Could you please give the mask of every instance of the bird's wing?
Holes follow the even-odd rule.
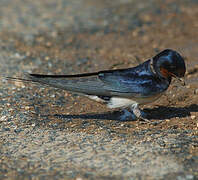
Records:
[[[65,90],[70,91],[86,94],[91,95],[110,95],[108,90],[106,90],[104,83],[99,79],[98,74],[97,72],[95,73],[78,74],[74,75],[49,75],[33,74],[29,74],[27,75],[28,79],[32,81],[32,82],[36,82],[50,86]]]
[[[155,94],[155,92],[159,93],[160,87],[158,89],[149,75],[146,73],[141,73],[133,68],[129,69],[114,70],[108,71],[104,71],[92,73],[81,74],[71,75],[53,75],[31,74],[26,74],[27,79],[18,79],[18,80],[34,82],[47,85],[66,90],[76,92],[90,95],[105,96],[110,96],[129,97],[139,97],[151,95]],[[15,79],[14,77],[10,79]]]
[[[29,74],[27,78],[34,82],[39,82],[39,83],[48,85],[62,89],[91,95],[106,96],[136,97],[146,95],[150,89],[148,89],[149,85],[152,85],[150,77],[143,75],[146,77],[142,77],[140,73],[138,73],[131,68],[129,69],[122,69],[118,70],[104,71],[93,73],[80,74],[72,75],[51,75]]]
[[[151,95],[155,94],[156,88],[155,90],[151,87],[156,86],[154,79],[152,79],[152,76],[146,72],[143,72],[135,71],[135,69],[131,68],[132,69],[120,70],[112,71],[108,71],[100,72],[98,76],[99,76],[100,80],[105,84],[107,89],[116,93],[120,93],[124,96],[135,97],[139,97]]]

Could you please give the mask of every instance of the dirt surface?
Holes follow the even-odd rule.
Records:
[[[127,0],[101,1],[83,0],[74,1],[64,0],[36,0],[32,1],[16,0],[0,0],[0,75],[22,77],[24,72],[32,72],[54,74],[70,74],[128,67],[134,66],[153,56],[158,52],[166,48],[175,49],[183,55],[187,64],[186,83],[185,87],[173,81],[166,94],[156,102],[142,107],[150,116],[152,124],[143,124],[139,121],[119,121],[119,116],[123,113],[119,110],[113,111],[108,109],[103,105],[77,95],[49,87],[43,87],[39,85],[1,80],[0,85],[0,179],[132,179],[165,179],[192,180],[198,178],[198,53],[198,4],[196,0],[182,1],[172,0],[163,1],[153,0],[149,1]]]

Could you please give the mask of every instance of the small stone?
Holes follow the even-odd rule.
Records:
[[[26,56],[30,56],[31,54],[31,52],[27,51],[26,54]]]
[[[6,128],[8,127],[4,128],[3,127],[4,131],[10,131],[10,128]]]
[[[52,43],[51,42],[47,42],[46,45],[47,47],[51,47],[52,45]]]
[[[198,94],[198,89],[195,89],[194,92],[194,94]]]
[[[20,128],[16,129],[14,129],[15,134],[16,133],[19,133],[23,130]]]
[[[145,22],[149,22],[152,21],[152,17],[146,14],[142,16],[142,18]]]
[[[31,108],[29,106],[25,106],[25,110],[27,111]]]
[[[19,53],[15,53],[15,57],[18,58],[20,58],[21,57]]]
[[[57,32],[53,31],[52,33],[51,31],[51,35],[53,38],[57,37]]]
[[[14,82],[15,86],[23,88],[25,88],[25,86],[23,82],[19,81],[16,81]]]
[[[193,120],[197,117],[195,115],[191,115],[191,119]]]
[[[190,174],[188,175],[186,175],[186,179],[191,180],[195,179],[194,178],[194,176]]]
[[[48,61],[50,58],[49,56],[46,56],[45,59],[46,60]]]
[[[52,63],[49,62],[48,65],[51,69],[52,66]]]
[[[6,121],[7,119],[7,117],[6,116],[2,116],[0,119],[0,121]]]
[[[53,94],[49,96],[52,98],[55,98],[55,94]]]
[[[76,180],[83,180],[81,177],[77,177]]]

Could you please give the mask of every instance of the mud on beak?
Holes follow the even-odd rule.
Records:
[[[180,82],[182,86],[185,86],[186,82],[185,84],[185,77],[179,77],[172,73],[170,73],[172,77],[173,77],[178,81]]]

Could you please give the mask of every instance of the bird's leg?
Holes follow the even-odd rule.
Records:
[[[164,121],[162,120],[157,121],[159,122],[152,122],[148,119],[147,118],[147,114],[143,111],[139,109],[138,104],[136,104],[132,106],[131,109],[134,114],[136,117],[136,118],[140,119],[144,121],[144,123],[148,123],[151,124],[156,125]]]
[[[135,120],[136,118],[136,116],[132,113],[125,109],[123,109],[123,113],[124,112],[120,117],[121,122],[122,121],[131,120]]]
[[[131,108],[132,111],[137,118],[143,120],[143,121],[151,123],[150,122],[146,117],[147,116],[146,113],[139,109],[139,108],[138,104],[134,104]]]

